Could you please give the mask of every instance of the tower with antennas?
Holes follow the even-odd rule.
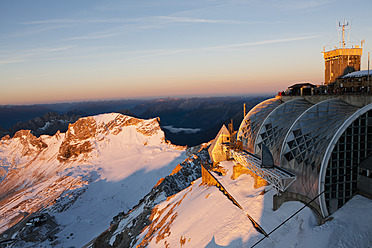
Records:
[[[359,71],[360,69],[362,52],[364,41],[365,40],[361,41],[360,45],[356,45],[351,47],[346,46],[345,34],[345,30],[350,30],[349,22],[345,21],[338,23],[338,30],[342,32],[342,37],[339,37],[340,42],[339,47],[335,46],[331,50],[326,51],[324,46],[323,53],[325,64],[325,74],[324,83],[329,84],[333,82],[338,78],[347,74],[354,71]]]

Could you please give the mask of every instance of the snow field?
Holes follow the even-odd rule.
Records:
[[[162,221],[168,225],[171,221],[171,216],[176,215],[170,226],[169,233],[161,241],[155,239],[160,233],[156,232],[148,247],[163,247],[167,245],[171,247],[181,247],[181,241],[185,241],[182,247],[251,247],[264,236],[256,231],[243,211],[236,207],[216,186],[208,187],[201,184],[201,179],[197,179],[193,185],[179,193],[169,200],[163,202],[156,206],[158,213],[165,209],[154,221],[158,223]],[[361,196],[356,196],[331,217],[335,218],[318,227],[315,214],[307,207],[255,247],[306,247],[372,247],[372,201]],[[253,189],[254,179],[248,175],[242,175],[235,180],[230,179],[233,162],[222,162],[222,166],[229,170],[227,175],[219,178],[227,189],[242,206],[244,210],[256,220],[267,233],[273,230],[291,215],[304,205],[299,202],[286,202],[276,211],[272,210],[272,201],[274,190],[269,186],[262,187],[257,189]],[[165,220],[161,220],[173,206],[173,214]],[[149,230],[145,229],[137,243],[138,245]],[[269,190],[265,195],[258,194],[264,189]]]

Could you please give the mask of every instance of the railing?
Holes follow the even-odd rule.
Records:
[[[245,167],[258,176],[265,180],[275,188],[280,191],[283,192],[296,180],[296,176],[294,174],[287,171],[277,166],[269,167],[270,168],[265,167],[261,167],[262,162],[260,158],[246,151],[233,150],[229,150],[227,145],[223,144],[223,149],[227,154],[230,153],[231,157],[237,162]]]

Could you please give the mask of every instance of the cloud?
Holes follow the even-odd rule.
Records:
[[[290,42],[302,40],[313,39],[318,37],[320,36],[315,35],[313,36],[295,37],[291,38],[279,39],[265,40],[254,42],[242,43],[225,45],[208,47],[204,48],[204,50],[216,50],[220,49],[237,48],[253,46],[270,44],[279,43]]]
[[[145,53],[145,55],[141,55],[134,57],[137,58],[148,58],[162,56],[173,54],[188,52],[192,51],[192,49],[162,49],[158,50],[147,50],[137,51],[135,52],[141,53]]]
[[[233,44],[229,44],[217,46],[207,47],[194,48],[174,49],[167,49],[151,50],[147,50],[135,51],[135,53],[144,53],[144,55],[135,56],[134,58],[147,58],[152,57],[163,56],[173,54],[193,52],[197,52],[209,50],[220,50],[234,48],[242,48],[251,46],[255,46],[271,44],[289,42],[313,39],[321,36],[317,35],[314,35],[312,36],[308,36],[279,39],[265,40],[254,42],[243,43]]]
[[[29,35],[33,35],[49,31],[57,29],[66,28],[71,26],[72,25],[68,25],[64,24],[65,25],[55,25],[45,26],[41,27],[27,28],[27,30],[18,31],[18,32],[4,36],[3,38],[8,38],[21,37]]]
[[[236,21],[230,20],[209,19],[197,18],[188,17],[166,16],[151,16],[153,17],[131,18],[119,18],[97,19],[93,18],[81,19],[57,19],[41,20],[24,22],[21,24],[28,25],[53,24],[81,24],[104,23],[116,23],[120,24],[127,23],[141,23],[146,22],[167,21],[170,23],[178,22],[191,23],[208,23],[212,24],[229,23],[237,23]]]
[[[178,128],[171,126],[163,126],[163,128],[168,130],[173,133],[178,133],[183,132],[187,134],[191,134],[196,133],[201,131],[201,129],[199,128]]]
[[[28,61],[32,59],[39,58],[44,55],[51,53],[59,52],[68,50],[74,47],[75,46],[63,46],[59,47],[48,47],[32,49],[19,51],[0,51],[0,65],[10,64],[15,63],[19,63]]]
[[[121,53],[128,59],[139,59],[164,56],[183,53],[198,52],[209,50],[219,50],[235,48],[241,48],[253,46],[257,46],[270,44],[290,42],[312,39],[320,37],[316,35],[311,36],[295,37],[290,38],[280,39],[264,40],[252,42],[232,44],[228,44],[217,46],[193,48],[166,49],[148,50],[134,50],[130,52],[126,51],[119,51],[120,47],[114,52],[105,52],[106,47],[91,47],[85,52],[89,51],[91,52],[84,55],[79,55],[71,56],[71,54],[67,54],[67,57],[55,57],[51,58],[50,57],[41,57],[50,53],[65,51],[74,48],[75,46],[48,47],[14,52],[8,51],[0,52],[0,56],[3,54],[2,58],[0,57],[0,65],[23,62],[38,58],[38,60],[62,60],[84,58],[99,56],[108,56],[113,54],[117,55]],[[78,39],[99,38],[98,34],[97,36],[76,37],[72,39]],[[92,53],[91,51],[96,51],[96,49],[103,52],[97,53],[98,52]],[[12,56],[6,56],[6,54],[12,54]],[[80,53],[83,50],[79,49]]]
[[[95,34],[91,34],[80,36],[73,37],[66,39],[69,40],[84,40],[99,39],[118,36],[121,34],[119,32],[115,32],[113,33],[109,33]]]
[[[58,19],[40,20],[25,22],[21,23],[24,25],[32,25],[41,26],[37,30],[30,33],[25,33],[22,35],[33,34],[39,32],[48,31],[49,29],[53,29],[61,27],[69,27],[96,24],[112,24],[112,25],[103,27],[100,32],[99,29],[95,32],[83,34],[65,39],[66,40],[91,40],[119,36],[122,34],[130,32],[137,32],[141,30],[149,29],[164,28],[170,25],[178,23],[201,24],[201,23],[208,24],[233,24],[238,22],[233,20],[215,19],[196,18],[190,17],[184,17],[169,15],[171,16],[155,16],[135,18],[109,18],[105,19],[99,18],[73,19]],[[52,25],[49,28],[48,25]]]
[[[83,34],[82,35],[68,38],[65,40],[86,40],[101,39],[110,37],[119,36],[122,34],[130,32],[137,32],[141,30],[162,28],[179,23],[200,24],[202,23],[207,24],[231,24],[238,23],[238,21],[218,19],[211,19],[187,17],[182,17],[170,15],[171,16],[154,16],[134,18],[108,18],[104,19],[100,18],[70,19],[57,19],[39,20],[24,22],[21,24],[29,26],[34,26],[35,28],[29,30],[12,36],[24,36],[44,32],[58,28],[67,27],[74,28],[78,27],[83,28],[86,26],[97,24],[108,24],[105,26],[100,26],[101,30],[97,30],[94,32]]]
[[[227,20],[211,19],[207,19],[195,18],[185,17],[167,16],[159,16],[158,18],[165,20],[169,20],[170,22],[174,22],[193,23],[202,23],[219,24],[226,23],[230,24],[239,23],[239,22],[231,20]]]
[[[136,19],[113,18],[103,19],[87,18],[85,19],[52,19],[33,21],[23,22],[22,24],[26,25],[30,25],[49,24],[76,24],[87,23],[85,24],[94,23],[121,23],[134,22]]]
[[[17,63],[25,62],[25,60],[21,59],[6,59],[4,60],[0,60],[0,65],[4,65],[8,64]]]
[[[63,51],[68,50],[74,47],[75,46],[64,46],[62,47],[47,48],[46,47],[45,52],[52,52]]]
[[[303,1],[299,0],[289,0],[291,1],[283,2],[277,2],[281,4],[277,7],[287,10],[296,10],[309,9],[316,8],[320,6],[326,5],[332,2],[333,1],[317,0],[312,0],[314,1],[308,0]]]

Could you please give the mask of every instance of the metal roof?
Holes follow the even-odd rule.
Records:
[[[371,77],[372,70],[363,70],[359,71],[355,71],[347,74],[341,77],[342,78],[360,77],[368,76],[368,73]]]
[[[372,103],[361,108],[356,107],[336,98],[325,100],[314,105],[301,98],[285,102],[278,101],[278,99],[274,98],[265,101],[258,105],[250,111],[241,123],[238,134],[238,138],[243,142],[244,148],[255,155],[260,155],[261,143],[265,144],[273,154],[274,164],[287,171],[296,175],[296,181],[288,187],[287,185],[276,186],[276,188],[288,188],[289,191],[297,193],[312,199],[324,190],[324,180],[330,157],[337,142],[347,129],[353,122],[358,121],[361,116],[372,110]],[[263,173],[264,169],[259,166],[252,166],[253,162],[249,159],[245,158],[246,162],[252,170],[265,176],[271,174],[267,171]],[[325,205],[324,194],[316,201],[320,206],[321,210],[324,217],[329,216]],[[361,166],[372,169],[372,155]],[[372,120],[368,124],[368,130],[372,129]],[[243,153],[240,158],[246,157]],[[275,181],[275,176],[270,177]]]

